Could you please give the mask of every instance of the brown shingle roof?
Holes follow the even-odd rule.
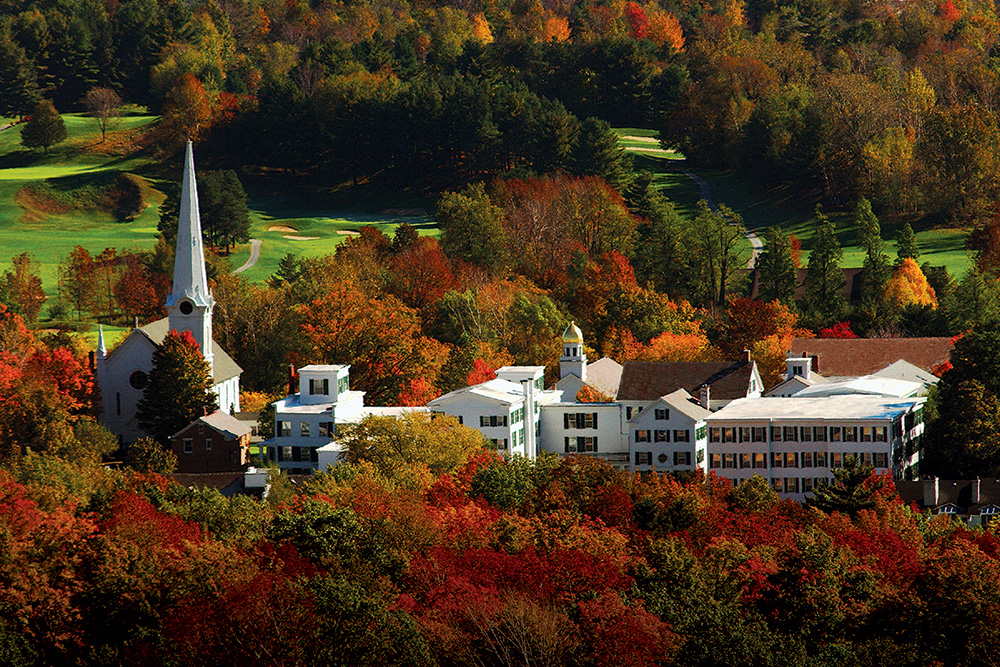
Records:
[[[752,361],[741,360],[717,362],[628,362],[624,365],[617,400],[654,400],[683,388],[695,397],[699,395],[701,386],[709,384],[712,400],[730,400],[746,397],[753,367]]]
[[[922,338],[826,339],[813,339],[795,338],[792,343],[790,353],[794,356],[810,356],[816,358],[812,368],[825,376],[861,376],[876,372],[901,359],[928,371],[949,359],[953,339],[944,337]]]

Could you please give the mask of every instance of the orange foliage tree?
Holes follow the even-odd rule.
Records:
[[[885,299],[901,308],[909,305],[930,306],[935,309],[938,305],[934,289],[930,285],[915,260],[908,257],[903,262],[894,272],[885,289]]]

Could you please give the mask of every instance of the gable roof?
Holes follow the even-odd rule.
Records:
[[[218,384],[241,374],[243,370],[225,351],[217,342],[212,340],[214,357],[212,365],[213,375],[213,383]],[[148,338],[157,346],[161,345],[168,332],[168,318],[163,318],[136,329]]]
[[[677,390],[668,395],[661,397],[661,400],[686,416],[696,421],[701,420],[713,413],[697,403],[689,393],[682,389]]]
[[[218,410],[213,413],[199,418],[184,427],[179,431],[171,436],[170,439],[174,439],[178,437],[183,433],[196,424],[204,424],[223,435],[228,439],[235,439],[250,434],[252,431],[251,427],[232,416],[220,410]]]
[[[623,370],[623,366],[619,364],[612,359],[607,356],[587,365],[587,384],[602,393],[614,397],[619,389]]]
[[[624,366],[617,396],[618,400],[654,400],[672,393],[679,389],[684,389],[694,396],[700,393],[700,388],[705,385],[710,386],[712,400],[730,400],[746,397],[754,366],[753,362],[744,359],[735,361],[709,362],[627,362]]]
[[[916,338],[799,339],[793,339],[790,352],[792,356],[804,356],[815,357],[813,369],[826,376],[860,376],[873,374],[902,359],[926,371],[930,370],[949,359],[953,344],[950,337],[922,337]]]

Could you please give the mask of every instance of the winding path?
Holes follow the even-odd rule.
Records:
[[[705,200],[711,209],[715,210],[716,206],[712,198],[709,184],[701,177],[686,169],[679,170],[688,177],[698,186],[701,199]],[[754,231],[747,230],[744,235],[751,245],[752,251],[751,255],[747,262],[747,268],[752,269],[755,267],[759,256],[763,251],[763,243]]]
[[[260,256],[260,252],[262,244],[262,240],[258,239],[250,239],[250,256],[246,262],[240,267],[232,271],[232,275],[237,275],[255,266]]]

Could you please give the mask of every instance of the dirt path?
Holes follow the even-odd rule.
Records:
[[[706,201],[713,211],[716,207],[712,198],[710,185],[703,178],[686,169],[681,169],[682,173],[689,177],[699,188],[699,196]],[[752,269],[755,267],[759,257],[763,250],[763,243],[755,232],[747,230],[744,235],[751,245],[752,251],[751,255],[747,262],[747,268]]]
[[[237,275],[255,266],[260,256],[260,252],[262,244],[262,240],[258,239],[250,239],[251,252],[249,257],[245,264],[233,271],[231,275]]]

